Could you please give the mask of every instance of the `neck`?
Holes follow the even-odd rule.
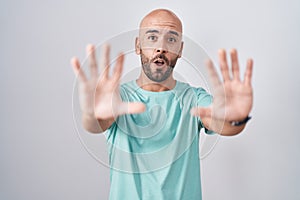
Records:
[[[156,82],[152,81],[146,77],[142,76],[144,75],[140,75],[140,76],[136,81],[137,85],[141,88],[148,91],[157,92],[167,91],[172,89],[174,88],[176,84],[176,80],[174,79],[172,75],[167,79],[166,80],[161,82]]]

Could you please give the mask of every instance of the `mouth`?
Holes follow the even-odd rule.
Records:
[[[158,66],[164,66],[166,62],[165,60],[161,59],[157,59],[152,63],[154,63]]]

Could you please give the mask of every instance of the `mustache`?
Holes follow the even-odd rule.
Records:
[[[168,65],[169,63],[169,59],[163,54],[159,54],[156,56],[152,59],[151,58],[151,62],[153,62],[157,59],[163,59]]]

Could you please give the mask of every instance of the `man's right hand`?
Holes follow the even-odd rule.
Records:
[[[110,69],[109,56],[110,50],[108,45],[104,45],[101,54],[99,65],[99,69],[100,73],[98,73],[98,65],[96,60],[95,49],[94,45],[88,45],[86,50],[89,57],[89,64],[91,75],[92,76],[88,79],[81,67],[78,59],[74,57],[71,61],[74,72],[78,76],[79,86],[78,84],[80,106],[84,120],[83,121],[85,127],[95,133],[96,128],[87,128],[88,127],[95,127],[95,120],[97,120],[101,126],[101,130],[103,131],[107,129],[119,115],[139,113],[144,112],[146,106],[142,103],[134,102],[123,102],[120,95],[119,91],[120,79],[122,74],[124,59],[124,55],[121,53],[118,57],[111,77],[109,74]]]

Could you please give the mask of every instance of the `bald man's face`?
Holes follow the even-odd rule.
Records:
[[[179,19],[167,13],[157,13],[159,14],[148,15],[143,19],[140,27],[139,38],[136,39],[136,53],[140,55],[143,69],[144,72],[150,80],[157,82],[161,82],[165,80],[170,77],[176,64],[177,60],[181,56],[183,44],[182,39],[182,28],[181,23]]]

